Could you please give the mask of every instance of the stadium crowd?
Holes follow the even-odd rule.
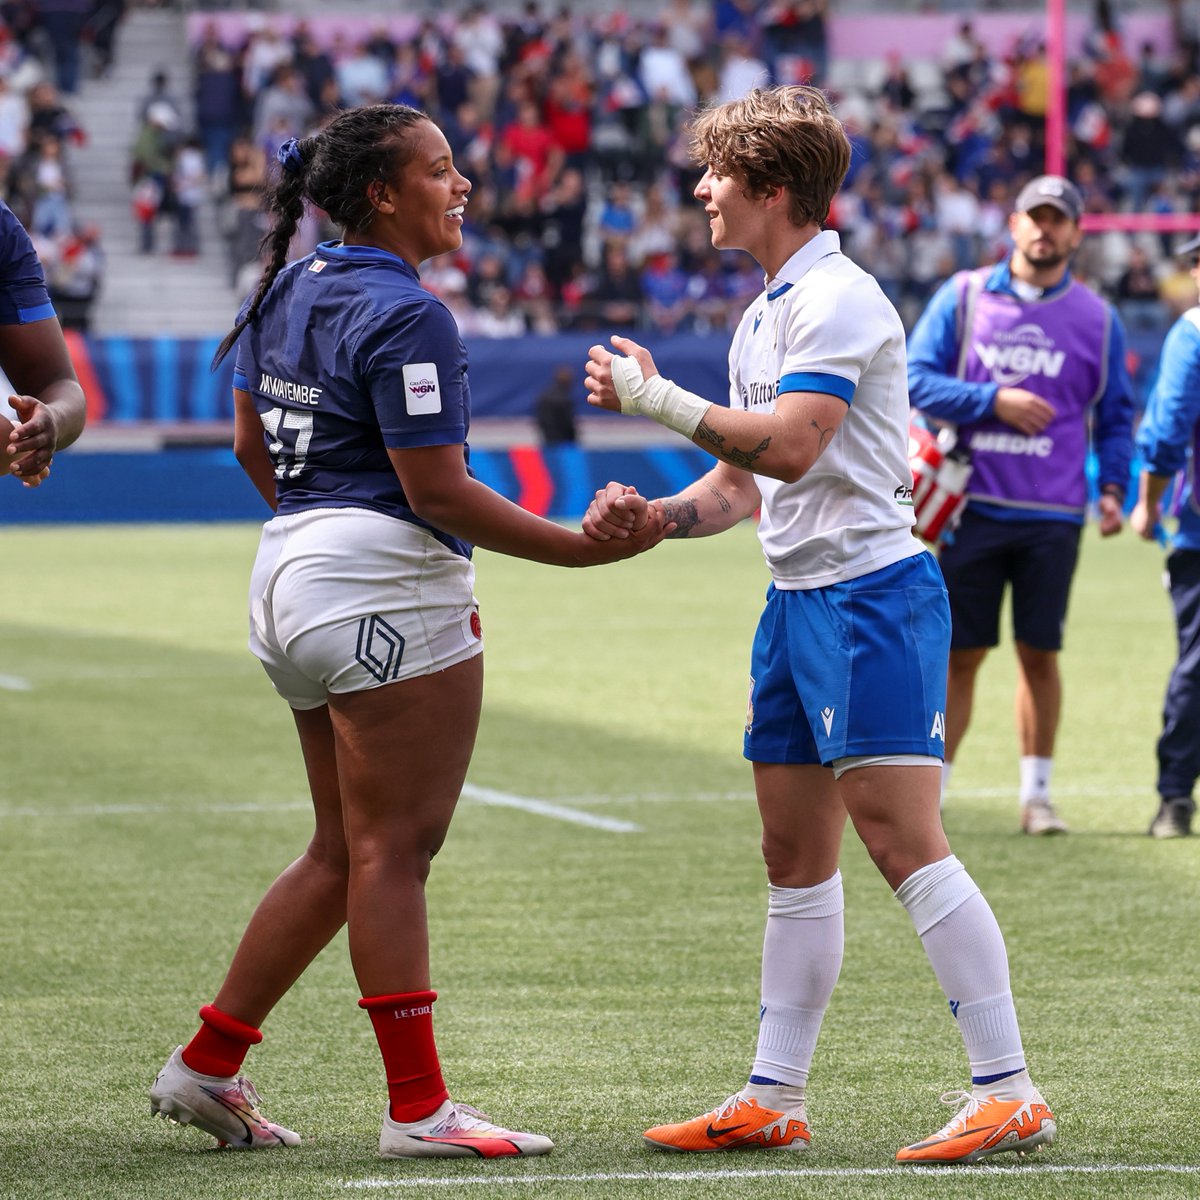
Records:
[[[977,37],[969,19],[937,53],[936,77],[914,79],[899,57],[850,79],[828,60],[825,0],[673,0],[653,16],[544,9],[531,0],[518,11],[498,15],[482,4],[418,23],[412,36],[398,36],[388,20],[343,31],[251,14],[235,27],[209,22],[194,46],[196,119],[208,169],[218,188],[234,278],[253,279],[263,222],[258,197],[280,143],[319,127],[338,107],[383,100],[410,103],[430,112],[446,129],[458,162],[474,183],[463,252],[430,268],[425,279],[450,304],[466,333],[486,336],[623,326],[662,332],[730,329],[761,282],[750,261],[712,252],[702,211],[690,196],[696,173],[688,158],[686,118],[697,103],[727,99],[761,83],[811,81],[831,91],[856,148],[850,176],[830,215],[849,255],[877,276],[910,325],[937,284],[954,270],[994,260],[1008,248],[1006,218],[1018,188],[1042,169],[1047,80],[1044,44],[1030,36],[997,53]],[[1107,5],[1101,2],[1083,56],[1071,64],[1068,102],[1070,173],[1083,190],[1088,211],[1190,211],[1200,193],[1200,89],[1195,36],[1177,23],[1172,54],[1127,46]],[[1075,264],[1082,277],[1119,303],[1131,324],[1155,322],[1191,303],[1195,287],[1171,256],[1168,236],[1109,234],[1089,237]],[[299,253],[326,234],[316,215],[296,241]]]
[[[730,330],[761,281],[747,257],[713,252],[703,214],[691,195],[696,173],[688,157],[687,119],[697,104],[738,96],[759,83],[811,81],[830,91],[855,147],[850,175],[829,216],[848,254],[877,277],[910,328],[936,286],[953,271],[996,259],[1008,249],[1007,216],[1018,189],[1043,166],[1047,78],[1044,44],[1032,34],[1001,48],[984,43],[967,17],[949,40],[909,66],[899,57],[849,70],[827,54],[828,0],[670,0],[663,8],[599,13],[524,0],[520,7],[469,5],[436,17],[316,22],[258,12],[212,14],[192,44],[192,97],[186,97],[185,64],[165,64],[145,98],[132,140],[131,199],[149,253],[162,217],[170,217],[172,254],[196,254],[199,207],[213,201],[229,248],[230,280],[244,292],[258,275],[263,190],[281,142],[316,129],[340,108],[383,99],[426,109],[448,132],[457,160],[474,183],[463,251],[428,269],[425,281],[447,301],[467,335],[495,336],[623,327],[664,333]],[[83,69],[103,74],[112,60],[124,0],[0,3],[0,152],[7,200],[34,238],[64,319],[82,327],[105,264],[97,230],[72,204],[71,148],[87,137],[69,102]],[[1068,66],[1068,174],[1080,185],[1088,211],[1192,211],[1200,200],[1200,84],[1196,31],[1177,13],[1170,50],[1128,44],[1106,0],[1098,0],[1083,54]],[[1129,328],[1158,328],[1193,302],[1195,283],[1171,253],[1171,235],[1109,233],[1089,236],[1075,261],[1076,273],[1118,304]],[[330,231],[315,213],[295,241],[303,253]]]

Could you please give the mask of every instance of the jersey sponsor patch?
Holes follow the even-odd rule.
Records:
[[[411,416],[429,415],[441,412],[442,407],[438,374],[436,364],[431,363],[410,363],[403,366],[402,371],[407,414]]]

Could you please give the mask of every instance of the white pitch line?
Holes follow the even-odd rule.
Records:
[[[631,822],[608,817],[599,816],[574,808],[504,792],[467,783],[462,790],[463,797],[485,805],[512,808],[550,818],[616,833],[630,833],[641,832],[641,827]]]
[[[628,821],[593,814],[574,808],[469,784],[463,786],[462,796],[469,801],[491,806],[512,808],[549,818],[615,833],[641,833],[641,827]],[[14,817],[71,818],[130,815],[178,814],[180,806],[151,803],[121,803],[105,805],[88,805],[49,809],[33,807],[0,807],[0,819]],[[249,814],[311,811],[311,801],[298,801],[293,803],[265,804],[252,802],[205,805],[188,804],[188,814]]]
[[[33,690],[33,685],[29,679],[13,675],[0,674],[0,689],[12,691],[25,692]]]
[[[811,1178],[930,1177],[997,1176],[1015,1180],[1029,1175],[1200,1174],[1200,1165],[1150,1164],[1044,1165],[1016,1164],[1009,1166],[975,1165],[935,1167],[905,1166],[870,1168],[761,1169],[741,1170],[725,1169],[682,1171],[604,1172],[572,1174],[543,1174],[534,1172],[524,1175],[427,1176],[407,1178],[348,1180],[336,1185],[345,1189],[377,1190],[448,1186],[538,1185],[551,1182],[578,1183],[643,1182],[663,1181],[688,1182],[774,1178],[806,1179]]]

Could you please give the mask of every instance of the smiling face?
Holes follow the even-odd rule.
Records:
[[[746,185],[733,176],[720,173],[709,165],[694,190],[694,196],[703,204],[705,214],[708,219],[712,244],[716,249],[744,249],[761,262],[757,253],[761,236],[762,205],[747,195]]]
[[[364,239],[391,251],[415,267],[426,260],[458,249],[462,243],[463,213],[472,184],[453,165],[451,150],[442,131],[430,121],[421,121],[410,131],[409,159],[394,180],[371,185],[371,199],[377,210],[375,218],[364,232]]]

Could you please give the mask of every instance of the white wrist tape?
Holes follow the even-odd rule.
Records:
[[[711,403],[658,375],[645,380],[638,362],[631,357],[615,356],[612,361],[612,374],[614,387],[620,401],[622,413],[644,415],[690,439]]]

